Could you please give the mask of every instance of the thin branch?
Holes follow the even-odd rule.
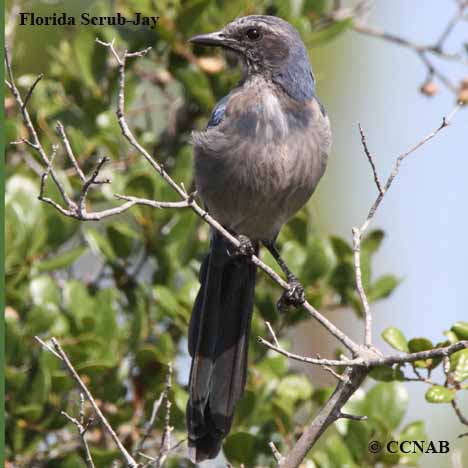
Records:
[[[172,365],[170,363],[166,379],[165,388],[161,393],[158,399],[154,401],[151,415],[149,420],[145,426],[145,431],[135,450],[136,453],[140,453],[143,448],[146,441],[150,436],[157,419],[158,414],[162,404],[164,400],[168,400],[171,386]]]
[[[95,467],[88,444],[85,435],[92,421],[90,418],[86,423],[84,417],[84,397],[83,393],[80,393],[80,420],[77,419],[69,415],[64,411],[61,411],[61,414],[77,427],[85,454],[85,461],[88,467],[89,468],[95,468]]]
[[[8,50],[5,46],[5,61],[8,79],[9,81],[9,87],[14,97],[32,141],[28,143],[36,149],[45,167],[48,168],[51,176],[58,188],[62,198],[67,206],[73,206],[74,204],[66,193],[65,189],[58,176],[52,166],[48,156],[41,144],[27,109],[25,106],[20,93],[16,86],[9,56]]]
[[[353,240],[353,252],[356,288],[364,310],[365,330],[365,345],[369,347],[372,345],[372,316],[368,300],[364,288],[362,280],[361,261],[360,248],[361,250],[361,231],[357,228],[352,228]],[[383,191],[379,196],[383,196]]]
[[[75,381],[90,403],[99,419],[114,442],[125,460],[129,468],[138,468],[138,464],[128,452],[105,417],[94,399],[94,398],[74,368],[67,355],[63,350],[57,340],[52,336],[51,341],[55,351],[54,355],[58,356],[63,362],[68,372]],[[46,344],[46,349],[50,351],[50,349]]]
[[[279,451],[275,445],[271,440],[269,443],[269,446],[272,452],[274,457],[278,464],[281,464],[284,458]]]
[[[164,463],[167,457],[171,450],[171,432],[173,431],[173,427],[170,426],[170,418],[171,402],[169,398],[169,393],[172,385],[171,381],[172,377],[172,364],[170,363],[168,367],[168,372],[166,376],[165,392],[165,396],[166,410],[164,427],[162,436],[161,440],[161,444],[158,456],[155,463],[155,468],[160,468]]]
[[[85,206],[87,194],[92,184],[97,183],[97,179],[100,171],[106,162],[110,161],[110,159],[106,157],[102,157],[99,161],[93,173],[89,178],[85,180],[84,184],[83,184],[79,199],[78,208],[78,213],[80,217],[86,214],[86,204]],[[98,183],[109,183],[111,180],[103,180]]]
[[[265,321],[266,327],[267,325],[268,330],[271,335],[275,346],[279,348],[280,348],[280,345],[275,333],[270,323],[271,322]]]
[[[369,418],[367,416],[363,415],[357,415],[349,414],[344,412],[340,412],[339,417],[340,418],[358,421],[365,421]]]
[[[349,366],[365,366],[366,364],[362,358],[351,359],[341,360],[314,358],[299,355],[290,352],[281,347],[275,345],[261,337],[257,337],[258,341],[265,346],[270,349],[289,358],[297,361],[315,365],[326,366],[336,366],[340,367]]]
[[[43,77],[44,76],[42,73],[38,75],[28,91],[28,92],[25,98],[24,99],[23,106],[22,104],[23,109],[26,107],[29,100],[36,86]]]
[[[331,367],[325,364],[322,364],[321,367],[326,371],[330,373],[334,377],[338,380],[346,381],[344,380],[346,380],[344,376],[343,376],[337,372]],[[321,360],[322,359],[320,355],[321,354],[316,353],[316,357]]]
[[[359,122],[358,126],[361,137],[361,142],[368,160],[373,172],[375,184],[376,184],[379,194],[384,195],[382,187],[378,174],[373,158],[368,148],[367,143],[366,135],[365,134],[360,123]]]
[[[435,137],[441,131],[449,126],[457,112],[461,108],[461,104],[457,104],[447,117],[442,118],[442,123],[405,152],[400,154],[397,158],[394,167],[383,188],[383,194],[378,196],[372,205],[365,221],[359,229],[362,234],[368,227],[371,222],[385,195],[388,191],[399,172],[401,164],[407,157],[415,152]]]
[[[85,175],[81,169],[77,161],[70,143],[65,131],[63,124],[58,120],[56,126],[57,132],[62,140],[64,144],[66,152],[80,179],[84,184],[87,180]]]
[[[362,34],[382,39],[410,49],[416,52],[428,52],[447,60],[456,61],[463,63],[467,63],[466,59],[459,53],[450,53],[437,49],[434,44],[420,44],[384,30],[376,27],[370,26],[361,22],[358,22],[353,25],[353,30]]]
[[[332,395],[321,409],[317,415],[313,420],[305,429],[301,436],[290,451],[284,455],[279,467],[284,468],[296,468],[300,466],[310,449],[317,441],[328,427],[342,416],[341,409],[354,393],[361,385],[367,375],[368,371],[366,368],[358,366],[350,366],[345,369],[344,376],[346,380],[339,381]]]

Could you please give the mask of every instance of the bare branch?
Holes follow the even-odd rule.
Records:
[[[367,140],[364,132],[361,126],[361,124],[358,124],[359,131],[361,136],[361,140],[365,153],[373,171],[374,179],[376,185],[380,195],[384,195],[382,187],[376,168],[373,158],[368,148],[367,144]]]
[[[99,419],[114,442],[125,460],[128,467],[133,468],[138,468],[138,464],[128,452],[105,417],[88,389],[74,368],[67,355],[63,350],[57,340],[52,336],[51,341],[55,351],[53,354],[59,357],[63,362],[68,372],[75,381],[90,403]],[[50,350],[49,346],[44,344],[47,350]],[[37,337],[36,339],[42,343]]]
[[[78,208],[78,213],[80,217],[86,215],[86,208],[85,203],[87,194],[92,184],[97,183],[97,179],[98,175],[104,164],[111,159],[104,157],[99,160],[99,161],[93,173],[89,178],[85,180],[84,184],[83,184],[79,199]],[[109,183],[111,180],[105,180],[98,183]]]
[[[302,362],[315,365],[326,366],[364,366],[366,365],[363,359],[359,358],[353,359],[338,360],[328,359],[319,359],[298,355],[290,352],[280,347],[275,345],[261,337],[257,337],[258,341],[265,346],[270,349],[291,359]]]
[[[278,464],[281,464],[284,458],[279,451],[273,442],[270,441],[269,443],[269,447],[270,447],[274,457]]]
[[[349,414],[344,412],[340,412],[339,417],[340,418],[353,420],[358,421],[365,421],[369,418],[367,416],[363,415],[364,416]]]
[[[265,323],[273,339],[273,341],[276,347],[280,348],[280,345],[275,333],[270,323],[271,322],[265,321]]]
[[[62,197],[67,206],[73,206],[73,203],[66,193],[63,185],[59,179],[57,174],[51,165],[51,163],[47,154],[41,144],[36,131],[33,125],[27,109],[25,106],[20,93],[16,86],[13,74],[10,60],[7,48],[5,46],[5,61],[10,90],[11,90],[26,126],[30,135],[31,141],[27,143],[34,148],[38,153],[44,166],[48,169],[52,178],[57,186]]]
[[[361,231],[356,228],[352,228],[353,240],[353,253],[355,274],[356,288],[364,310],[365,328],[365,346],[372,346],[372,317],[368,300],[364,288],[362,280],[361,263],[360,249],[361,243]],[[383,192],[379,195],[383,197]]]
[[[169,394],[172,383],[171,384],[172,372],[172,364],[170,363],[168,367],[168,372],[166,376],[165,393],[166,410],[164,428],[161,440],[161,444],[158,456],[155,463],[155,468],[160,468],[164,463],[167,457],[171,450],[171,432],[173,431],[173,427],[170,426],[170,416],[171,402],[169,398]]]
[[[88,467],[89,468],[95,468],[95,467],[88,444],[85,435],[92,421],[90,418],[86,423],[84,416],[84,397],[83,393],[80,393],[80,420],[72,417],[64,411],[60,412],[64,416],[72,423],[77,427],[85,454],[85,461]]]
[[[73,151],[65,131],[63,124],[59,121],[57,121],[57,127],[56,125],[57,132],[61,138],[64,144],[67,154],[79,177],[83,183],[86,182],[86,177],[80,167],[76,159]]]
[[[173,365],[169,364],[168,372],[166,376],[166,382],[165,387],[158,399],[154,401],[151,416],[149,420],[145,426],[145,431],[135,450],[136,453],[140,454],[142,449],[144,448],[144,444],[151,434],[151,432],[156,422],[159,411],[164,400],[168,401],[171,384],[172,366]],[[161,443],[161,448],[165,444]],[[154,458],[153,461],[157,461]]]
[[[332,395],[321,409],[311,423],[307,426],[299,439],[288,453],[284,455],[282,462],[278,464],[280,468],[296,468],[300,466],[310,449],[317,441],[326,429],[341,416],[341,409],[353,394],[361,385],[369,370],[359,366],[350,366],[345,369],[344,376],[346,380],[339,381]]]
[[[42,73],[38,75],[33,83],[30,88],[24,100],[23,105],[22,107],[25,108],[36,86],[43,77],[44,76]]]

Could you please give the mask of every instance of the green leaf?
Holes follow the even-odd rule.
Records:
[[[40,404],[34,403],[23,405],[18,407],[14,409],[14,413],[16,417],[25,419],[25,420],[33,422],[38,420],[42,414],[43,408]]]
[[[408,402],[408,394],[404,385],[395,381],[390,383],[378,383],[369,391],[366,397],[364,414],[367,414],[370,419],[376,419],[391,431],[398,427],[406,411]]]
[[[407,340],[402,331],[395,327],[389,327],[383,331],[381,335],[384,340],[391,346],[395,349],[404,352],[409,352],[408,344]]]
[[[89,245],[92,251],[97,255],[106,259],[111,262],[116,262],[117,258],[116,254],[109,240],[98,231],[92,228],[87,228],[84,234],[85,238]]]
[[[400,281],[398,278],[392,275],[384,275],[379,277],[372,286],[368,296],[371,302],[379,300],[388,297],[398,285]]]
[[[447,338],[451,345],[459,341],[458,337],[457,336],[453,331],[449,330],[445,331],[443,333]]]
[[[61,253],[50,259],[44,260],[34,265],[34,270],[38,272],[51,271],[68,268],[83,254],[86,248],[82,246],[76,247]]]
[[[451,389],[438,385],[434,385],[428,389],[425,395],[426,400],[431,403],[448,403],[452,401],[455,397],[456,392],[455,389]]]
[[[86,85],[91,88],[95,88],[96,86],[92,71],[92,64],[91,62],[93,49],[95,46],[95,42],[93,39],[93,33],[82,29],[75,37],[73,44],[73,46],[76,58],[81,75]]]
[[[277,387],[277,394],[280,398],[288,400],[295,402],[299,400],[305,400],[310,398],[312,394],[313,389],[311,384],[309,380],[305,375],[293,374],[285,377],[281,380]]]
[[[167,287],[162,285],[156,285],[153,289],[154,293],[154,297],[157,303],[160,304],[163,309],[168,313],[172,315],[176,315],[179,313],[179,309],[182,307],[178,302],[175,297],[173,291]]]
[[[29,289],[32,301],[35,305],[42,306],[47,306],[51,304],[56,305],[59,300],[59,294],[58,289],[55,283],[51,277],[46,275],[42,275],[35,278],[31,281]]]
[[[429,438],[425,430],[424,421],[414,421],[409,424],[403,428],[398,437],[399,442],[408,441],[427,441]],[[418,460],[422,454],[417,451],[414,452],[404,453],[400,451],[399,454],[400,454],[399,465],[411,465],[416,466]]]
[[[457,336],[460,340],[468,340],[468,322],[460,321],[454,324],[451,329]]]
[[[114,252],[120,257],[124,258],[128,257],[131,253],[136,239],[138,238],[138,234],[126,223],[122,222],[115,222],[107,226],[107,236]]]
[[[327,238],[317,236],[313,236],[311,240],[308,242],[307,249],[307,259],[303,268],[303,274],[307,281],[312,283],[328,274],[336,263],[336,258],[331,244]]]
[[[379,248],[383,240],[385,235],[383,230],[378,229],[370,232],[362,239],[361,244],[361,250],[365,250],[371,254],[374,254]]]
[[[340,259],[342,259],[348,256],[352,256],[353,254],[351,246],[343,239],[339,237],[335,236],[330,236],[329,240],[330,238],[331,245],[336,256]]]
[[[393,367],[386,365],[376,366],[370,371],[369,376],[378,381],[390,382],[395,380],[400,381],[404,380],[404,376],[402,371],[401,371],[400,367]]]
[[[428,350],[433,349],[434,346],[432,342],[426,338],[421,337],[419,338],[415,338],[411,339],[408,343],[409,352],[414,353]],[[433,361],[432,359],[427,359],[425,360],[421,360],[414,363],[416,367],[424,368],[428,367],[432,365]]]
[[[306,252],[305,248],[295,241],[292,240],[285,243],[282,248],[281,255],[284,260],[290,269],[299,277],[301,278],[302,268],[306,260]]]
[[[430,340],[426,338],[421,337],[419,338],[415,338],[411,339],[408,343],[409,352],[414,353],[429,350],[434,348],[433,344]]]
[[[256,438],[251,434],[244,432],[237,432],[228,436],[223,446],[223,450],[225,455],[230,462],[237,465],[243,464],[246,466],[252,466],[255,461],[255,442]]]
[[[337,265],[332,272],[329,279],[330,284],[340,295],[345,296],[349,290],[354,290],[355,284],[355,276],[354,267],[351,261],[344,261]]]
[[[325,445],[325,449],[328,457],[335,467],[342,467],[357,468],[357,466],[353,459],[352,455],[348,447],[344,442],[340,436],[333,434],[326,439]]]
[[[464,349],[455,353],[450,356],[451,370],[453,374],[454,379],[458,382],[462,382],[468,378],[468,349]]]

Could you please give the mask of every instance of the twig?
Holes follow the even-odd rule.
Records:
[[[138,454],[144,447],[144,444],[151,434],[151,432],[156,422],[159,411],[163,401],[168,399],[168,392],[170,391],[171,383],[172,365],[169,365],[168,373],[166,377],[166,382],[164,390],[161,393],[158,399],[154,401],[151,416],[149,420],[145,426],[145,431],[142,437],[135,450]]]
[[[167,376],[166,374],[165,395],[166,410],[164,428],[161,440],[161,444],[158,456],[155,463],[155,468],[160,468],[164,463],[167,457],[171,450],[171,432],[173,431],[173,427],[170,426],[170,416],[171,402],[169,398],[169,394],[171,387],[172,369],[172,365],[173,364],[169,363]]]
[[[271,450],[276,461],[280,464],[281,464],[284,458],[279,451],[275,445],[271,440],[269,443],[269,446]]]
[[[85,435],[89,427],[93,420],[91,418],[86,422],[84,418],[84,397],[83,393],[80,393],[80,420],[70,416],[65,411],[61,411],[61,414],[77,427],[80,437],[83,448],[85,452],[85,462],[89,468],[95,468],[95,467],[88,444]]]
[[[370,209],[366,219],[360,228],[355,227],[352,229],[353,239],[353,251],[356,286],[364,312],[365,324],[365,345],[369,347],[372,345],[372,315],[370,309],[369,303],[362,281],[360,249],[362,236],[369,226],[386,193],[390,188],[400,169],[401,163],[410,155],[436,136],[439,132],[450,124],[454,116],[461,107],[459,103],[452,111],[447,118],[444,117],[440,125],[408,150],[397,157],[395,165],[383,188],[380,183],[373,163],[373,159],[367,147],[365,135],[360,125],[359,128],[364,151],[373,169],[374,175],[374,179],[379,190],[379,194]]]
[[[56,129],[64,144],[66,152],[80,179],[83,183],[86,182],[86,177],[79,165],[77,161],[69,141],[64,128],[63,124],[59,121],[57,121]]]
[[[33,83],[30,88],[24,100],[22,107],[25,108],[36,86],[43,77],[44,76],[42,73],[38,75]]]
[[[270,323],[271,322],[265,321],[266,327],[267,325],[268,330],[271,335],[273,339],[273,341],[276,347],[280,348],[280,345],[275,333]]]
[[[88,389],[74,368],[67,355],[63,350],[57,340],[52,336],[51,341],[55,351],[54,355],[58,356],[64,363],[67,370],[75,381],[90,403],[99,419],[114,442],[125,460],[129,468],[138,468],[138,464],[128,452],[105,417]],[[50,351],[50,349],[46,344],[46,349]]]
[[[58,188],[62,198],[67,206],[73,206],[73,203],[66,193],[65,189],[58,177],[50,162],[49,158],[40,142],[36,131],[33,125],[27,109],[25,106],[18,89],[16,86],[14,78],[7,48],[5,46],[5,61],[9,83],[9,87],[15,99],[31,138],[32,142],[25,141],[37,151],[45,167],[48,168],[51,176]]]
[[[457,416],[461,423],[468,426],[468,417],[464,416],[459,406],[457,401],[454,398],[451,402],[451,404]]]
[[[270,349],[291,359],[306,363],[323,366],[360,366],[364,365],[364,361],[360,358],[352,359],[341,360],[323,359],[318,359],[299,355],[292,353],[288,351],[283,348],[276,346],[270,342],[261,337],[257,337],[258,341],[265,346]]]
[[[340,380],[345,381],[345,377],[344,377],[333,369],[333,368],[325,364],[322,364],[321,367],[326,371],[330,373],[334,377],[338,380]],[[316,357],[321,360],[322,359],[320,355],[321,354],[316,353]]]
[[[347,381],[339,381],[332,395],[321,409],[317,415],[313,420],[305,429],[301,436],[290,451],[284,455],[279,467],[284,468],[296,468],[300,466],[310,449],[316,442],[327,428],[341,416],[341,409],[354,393],[361,385],[367,375],[368,370],[363,367],[357,366],[345,368],[344,376]]]
[[[373,158],[368,148],[367,143],[366,135],[365,134],[360,123],[359,122],[358,126],[361,137],[362,146],[363,146],[365,153],[370,164],[373,172],[375,184],[376,184],[379,194],[383,196],[384,195],[380,180],[378,174]]]
[[[358,421],[365,421],[369,418],[367,416],[363,415],[357,415],[349,414],[344,412],[340,412],[339,417],[340,418],[353,420]]]
[[[360,249],[361,245],[361,231],[357,228],[352,228],[353,240],[353,253],[355,274],[356,288],[364,310],[365,330],[365,345],[369,347],[372,345],[372,316],[368,300],[364,288],[362,280],[361,263]],[[383,196],[383,192],[379,196]]]
[[[403,364],[439,357],[446,357],[462,349],[468,348],[468,340],[460,341],[445,347],[435,348],[430,350],[413,353],[407,353],[385,356],[379,356],[371,348],[366,356],[366,347],[361,352],[359,358],[338,360],[326,359],[317,359],[299,355],[290,352],[269,342],[261,337],[258,337],[258,341],[270,349],[291,359],[315,365],[324,366],[345,367],[365,367],[369,368],[384,365]]]
[[[85,203],[87,194],[91,185],[96,183],[98,175],[104,164],[111,159],[104,157],[99,160],[99,161],[93,173],[89,178],[85,180],[84,184],[83,184],[79,199],[78,208],[78,213],[81,217],[86,214],[86,208]],[[109,183],[109,180],[105,180],[100,183]]]

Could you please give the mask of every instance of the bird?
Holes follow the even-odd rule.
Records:
[[[236,249],[216,229],[211,232],[210,249],[201,266],[199,275],[200,287],[194,303],[189,325],[188,348],[192,359],[189,381],[189,395],[186,414],[190,460],[196,463],[217,456],[232,425],[235,408],[244,391],[246,381],[249,337],[254,301],[256,267],[251,260],[253,254],[258,255],[261,244],[269,250],[287,277],[289,288],[280,299],[279,305],[300,305],[304,300],[303,287],[282,259],[275,243],[281,228],[310,198],[325,170],[331,143],[331,133],[329,119],[315,92],[315,80],[306,48],[297,30],[287,21],[275,16],[253,15],[235,19],[219,31],[194,36],[188,41],[199,46],[216,46],[231,51],[241,59],[243,72],[240,82],[215,105],[205,130],[191,132],[194,151],[194,178],[196,189],[207,211],[230,233],[238,238],[240,246]]]

